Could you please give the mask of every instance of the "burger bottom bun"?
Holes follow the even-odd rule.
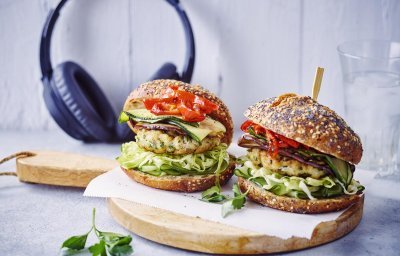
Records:
[[[205,175],[190,175],[172,176],[168,175],[159,177],[147,174],[137,170],[129,169],[129,170],[122,167],[120,168],[131,178],[137,182],[145,185],[151,187],[164,190],[183,192],[192,192],[203,191],[215,185],[217,175],[213,174]],[[219,183],[223,185],[232,177],[235,166],[235,162],[231,160],[227,168],[220,174],[219,179]]]
[[[294,198],[290,197],[276,195],[260,187],[254,183],[245,179],[238,177],[239,186],[242,192],[249,190],[247,197],[256,202],[269,207],[284,211],[296,213],[307,213],[311,214],[316,213],[323,213],[337,211],[344,209],[357,202],[364,197],[364,193],[352,195],[344,195],[334,198],[311,200]]]

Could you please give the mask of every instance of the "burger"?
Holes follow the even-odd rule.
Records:
[[[233,175],[235,164],[227,152],[227,147],[231,143],[233,134],[233,122],[227,107],[219,98],[209,91],[198,85],[193,86],[189,84],[173,80],[156,80],[142,84],[129,95],[125,103],[119,119],[120,123],[127,123],[135,134],[135,141],[128,142],[122,145],[121,154],[117,159],[123,171],[134,180],[145,185],[159,189],[186,192],[192,192],[205,190],[217,184],[223,186]]]
[[[321,213],[341,210],[362,199],[364,187],[353,178],[356,164],[360,162],[363,150],[359,136],[351,129],[341,117],[332,110],[309,97],[292,94],[285,94],[278,97],[269,98],[249,107],[244,115],[248,120],[242,124],[241,129],[244,133],[238,141],[238,145],[248,149],[247,155],[240,158],[240,164],[235,170],[240,189],[252,200],[266,206],[285,211],[299,213]]]

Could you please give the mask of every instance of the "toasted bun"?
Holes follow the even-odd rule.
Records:
[[[238,176],[238,181],[241,191],[245,191],[249,190],[247,195],[251,200],[269,207],[289,212],[298,213],[323,213],[337,211],[344,209],[355,203],[363,198],[364,194],[347,195],[343,195],[338,197],[326,199],[307,200],[303,199],[294,198],[283,196],[279,196],[272,193],[263,189],[252,182],[242,178]]]
[[[130,110],[140,108],[144,108],[142,100],[145,98],[156,98],[161,96],[166,88],[170,85],[178,85],[180,89],[190,92],[194,94],[205,98],[211,101],[219,106],[219,109],[209,114],[209,116],[218,121],[222,123],[226,127],[226,132],[222,141],[223,142],[229,144],[231,143],[233,134],[233,123],[231,115],[227,107],[216,95],[204,88],[199,85],[192,85],[182,82],[174,80],[153,80],[155,81],[150,81],[140,85],[140,86],[131,92],[126,101],[123,108],[125,110]],[[131,128],[132,130],[132,126],[128,123]]]
[[[121,167],[121,168],[129,177],[138,182],[147,186],[159,189],[166,190],[184,192],[192,192],[203,191],[215,185],[216,177],[218,177],[214,174],[204,175],[195,175],[169,176],[165,176],[159,177],[143,173],[143,172],[135,170],[128,170]],[[228,167],[220,174],[219,179],[220,184],[223,185],[232,177],[235,166],[234,161],[231,161]]]
[[[356,164],[360,162],[363,150],[359,136],[355,133],[337,113],[327,107],[320,104],[311,98],[306,96],[301,96],[294,94],[285,94],[278,97],[270,98],[259,102],[249,107],[244,115],[252,121],[274,132],[313,148],[321,152],[332,155],[340,159]]]

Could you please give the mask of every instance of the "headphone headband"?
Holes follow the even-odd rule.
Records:
[[[42,79],[50,79],[53,69],[51,63],[50,53],[51,39],[55,24],[59,16],[60,11],[64,5],[68,0],[61,0],[55,9],[51,10],[48,16],[44,27],[42,33],[40,45],[40,63],[42,75]],[[186,53],[186,57],[182,72],[180,76],[181,80],[185,82],[189,83],[191,79],[193,73],[195,56],[195,45],[193,33],[191,25],[189,20],[185,12],[180,4],[179,0],[165,0],[171,5],[172,5],[178,14],[183,26],[184,30],[186,45],[187,48]]]

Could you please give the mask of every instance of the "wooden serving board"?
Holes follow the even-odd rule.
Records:
[[[116,160],[102,158],[62,152],[46,151],[30,151],[36,155],[27,157],[21,157],[16,160],[17,174],[20,181],[27,182],[63,186],[82,187],[86,187],[91,180],[99,175],[116,167],[118,164]]]
[[[219,223],[175,213],[169,211],[115,198],[108,198],[107,203],[110,212],[116,221],[126,228],[140,236],[159,243],[175,247],[194,251],[217,254],[250,254],[273,253],[297,250],[320,245],[337,239],[352,231],[358,224],[362,218],[364,201],[364,196],[360,201],[350,207],[334,221],[322,222],[316,226],[310,239],[295,237],[287,239],[257,233]]]
[[[139,204],[119,199],[111,198],[107,200],[107,205],[111,214],[118,223],[140,236],[159,243],[179,248],[208,253],[221,254],[251,254],[272,253],[296,250],[315,246],[329,242],[344,236],[355,228],[362,218],[364,198],[349,208],[334,221],[323,222],[316,226],[311,239],[295,237],[287,239],[256,233],[219,223],[175,213],[165,210]],[[38,183],[62,186],[85,187],[95,177],[119,165],[115,160],[69,153],[45,151],[32,151],[34,156],[17,158],[17,174],[19,179],[24,182]]]

